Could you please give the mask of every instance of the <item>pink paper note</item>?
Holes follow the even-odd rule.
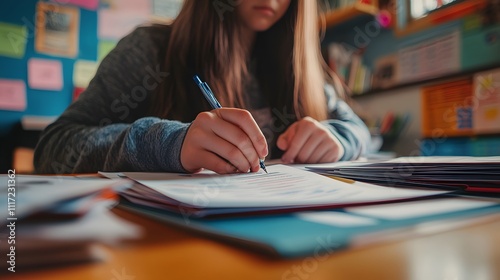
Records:
[[[115,11],[110,9],[102,9],[98,11],[98,35],[100,39],[111,39],[115,40],[123,37],[132,31],[138,26],[148,21],[148,16],[146,15],[135,14],[128,12],[119,11]]]
[[[0,79],[0,110],[24,111],[27,105],[26,96],[26,88],[24,80],[12,80]]]
[[[64,0],[64,2],[60,2],[58,3],[65,4],[70,4],[82,7],[89,10],[97,10],[97,9],[99,5],[99,0]]]
[[[57,60],[53,60],[32,58],[28,62],[28,83],[30,88],[35,89],[49,90],[53,90],[60,91],[63,87],[62,63]]]
[[[115,0],[111,2],[111,7],[110,7],[112,10],[121,12],[130,13],[138,15],[151,15],[152,13],[152,5],[151,0]]]

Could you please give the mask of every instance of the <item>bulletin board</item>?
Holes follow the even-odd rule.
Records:
[[[139,25],[160,20],[171,21],[177,14],[182,4],[182,0],[34,0],[24,0],[20,1],[0,1],[0,136],[6,135],[23,116],[51,116],[56,117],[61,114],[74,99],[76,93],[83,91],[94,74],[102,58],[111,51],[119,40]]]

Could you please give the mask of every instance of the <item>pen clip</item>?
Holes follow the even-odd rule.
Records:
[[[209,102],[213,109],[217,109],[222,107],[221,105],[215,97],[212,91],[206,82],[204,82],[197,76],[199,75],[195,75],[194,74],[193,79],[196,83],[202,92],[207,101]]]
[[[206,94],[207,100],[209,101],[213,108],[219,108],[223,107],[221,105],[215,97],[212,91],[206,82],[203,82],[203,84]]]

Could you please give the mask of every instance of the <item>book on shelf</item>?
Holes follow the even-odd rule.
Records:
[[[326,60],[329,66],[349,88],[353,94],[361,94],[370,90],[372,85],[372,71],[367,66],[362,63],[362,56],[360,52],[348,49],[343,44],[337,43],[332,43],[327,47],[326,54]]]

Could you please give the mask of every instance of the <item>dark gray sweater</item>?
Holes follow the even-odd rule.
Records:
[[[180,162],[180,152],[183,141],[190,124],[172,120],[159,119],[149,114],[151,94],[168,75],[160,70],[161,52],[166,46],[165,34],[160,28],[150,27],[140,27],[120,41],[114,50],[102,61],[95,76],[84,93],[52,124],[45,129],[35,151],[34,164],[37,173],[81,173],[101,171],[151,171],[184,172]],[[325,86],[325,92],[328,98],[328,108],[332,119],[323,122],[341,142],[346,150],[342,160],[356,159],[365,149],[370,137],[365,125],[342,100],[335,98],[335,92],[331,86]],[[275,145],[277,136],[284,131],[271,126],[272,118],[288,116],[282,112],[273,112],[268,108],[261,106],[263,97],[254,82],[246,86],[248,94],[252,96],[249,110],[253,115],[267,139],[271,150]]]

